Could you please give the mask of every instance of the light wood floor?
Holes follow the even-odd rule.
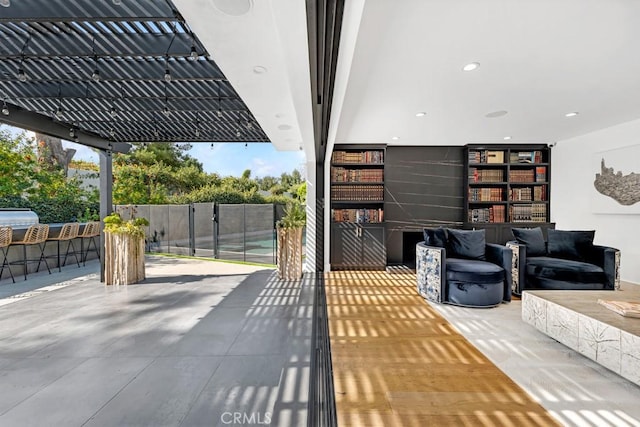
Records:
[[[475,348],[417,294],[414,274],[404,273],[349,271],[337,271],[325,274],[335,392],[339,426],[544,426],[558,425],[549,414]]]

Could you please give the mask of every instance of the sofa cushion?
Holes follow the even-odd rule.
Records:
[[[526,275],[535,278],[542,279],[566,282],[585,283],[606,283],[606,278],[603,269],[595,265],[583,262],[558,258],[544,257],[532,257],[527,258],[526,269]]]
[[[475,260],[455,258],[446,258],[446,276],[448,282],[454,281],[459,282],[464,282],[482,284],[500,282],[504,281],[504,269],[497,265],[486,261]]]
[[[424,240],[427,246],[432,246],[437,247],[446,248],[447,242],[447,236],[445,228],[424,228],[423,230]]]
[[[461,258],[481,260],[485,260],[485,247],[486,243],[485,236],[485,230],[471,230],[447,229],[447,238],[448,236],[447,246],[448,256],[456,258]]]
[[[526,245],[526,252],[527,256],[545,256],[547,252],[546,245],[541,227],[536,227],[534,228],[512,228],[511,230],[518,243]]]
[[[573,231],[548,229],[548,256],[580,261],[584,261],[593,247],[593,242],[595,231]]]

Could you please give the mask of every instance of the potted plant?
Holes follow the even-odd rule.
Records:
[[[290,202],[284,210],[284,216],[276,223],[277,237],[277,261],[279,278],[289,280],[296,280],[301,278],[302,274],[302,231],[306,223],[306,213],[303,205],[298,202]]]
[[[126,285],[138,282],[145,278],[144,252],[145,233],[143,228],[150,223],[144,218],[132,218],[128,220],[123,220],[119,213],[114,212],[103,219],[105,226],[105,285]]]

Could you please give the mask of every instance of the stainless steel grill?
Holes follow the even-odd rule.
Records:
[[[23,227],[28,226],[39,223],[39,219],[36,213],[28,209],[0,209],[0,226]]]

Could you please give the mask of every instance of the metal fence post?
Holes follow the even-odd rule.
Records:
[[[276,203],[272,204],[272,222],[273,226],[272,233],[272,263],[276,265],[277,257],[277,251],[278,247],[277,244],[276,213]]]
[[[188,205],[189,207],[189,245],[190,255],[195,257],[196,252],[195,229],[195,206],[192,202]]]
[[[219,228],[218,230],[219,212],[219,207],[216,201],[213,205],[213,214],[212,218],[213,224],[213,255],[215,259],[219,259],[218,246],[218,236]]]

